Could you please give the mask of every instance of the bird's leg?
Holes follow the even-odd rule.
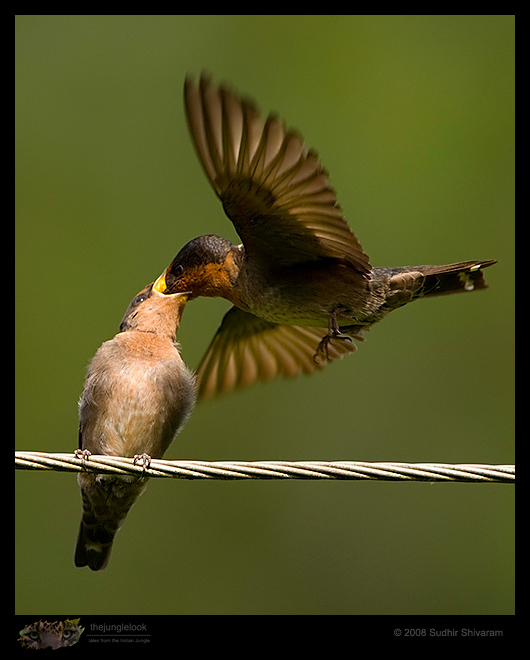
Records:
[[[318,359],[322,354],[328,362],[332,360],[329,355],[329,342],[333,339],[352,341],[351,337],[341,332],[336,318],[338,310],[337,308],[329,315],[328,326],[328,334],[323,337],[318,346],[313,358],[316,363]]]

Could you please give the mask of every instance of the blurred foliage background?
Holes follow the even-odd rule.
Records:
[[[367,460],[494,463],[513,463],[514,145],[514,20],[513,16],[53,16],[16,16],[16,448],[70,453],[77,445],[77,404],[87,364],[101,342],[113,336],[130,298],[158,275],[186,241],[205,232],[237,239],[201,170],[187,134],[182,101],[183,77],[206,70],[254,98],[265,113],[275,110],[319,152],[347,218],[375,265],[388,266],[496,258],[500,263],[487,271],[488,291],[415,303],[375,327],[357,353],[310,377],[264,385],[199,406],[166,457],[211,460]],[[513,487],[499,485],[300,482],[194,482],[153,480],[118,534],[108,570],[98,574],[73,567],[73,551],[82,507],[74,474],[17,472],[16,477],[16,611],[20,614],[504,614],[513,612]],[[224,300],[198,300],[188,305],[179,337],[187,364],[196,367],[228,306]]]

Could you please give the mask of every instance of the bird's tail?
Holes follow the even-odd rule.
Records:
[[[83,514],[79,530],[74,560],[76,567],[88,566],[91,570],[96,571],[104,569],[108,563],[115,535],[123,522],[130,508],[145,489],[148,479],[143,478],[132,481],[114,477],[103,477],[92,474],[80,473],[78,479],[81,489],[83,508]]]
[[[435,265],[429,265],[409,267],[374,269],[386,279],[389,289],[386,305],[393,309],[419,298],[483,289],[488,288],[482,270],[483,269],[494,264],[496,260],[488,260],[484,261],[468,261],[439,266]]]

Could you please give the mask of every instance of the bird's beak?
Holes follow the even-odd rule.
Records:
[[[154,283],[152,288],[159,293],[168,296],[183,297],[186,302],[188,298],[191,294],[191,291],[171,293],[171,290],[168,291],[168,288],[166,280],[166,275],[170,269],[168,267],[159,277]]]
[[[166,276],[167,268],[159,277],[155,282],[152,288],[160,293],[164,293],[167,289],[167,286],[165,276]]]

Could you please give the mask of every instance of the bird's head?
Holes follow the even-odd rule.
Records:
[[[214,297],[219,296],[230,299],[230,291],[239,272],[239,268],[234,257],[237,250],[230,241],[216,235],[203,235],[188,242],[179,252],[154,285],[155,290],[166,295],[177,292],[186,293],[190,299],[200,296]]]
[[[164,274],[162,274],[155,283],[149,284],[136,295],[129,305],[122,319],[120,326],[120,333],[133,330],[147,332],[174,339],[188,298],[188,292],[181,292],[161,293],[157,286]]]

